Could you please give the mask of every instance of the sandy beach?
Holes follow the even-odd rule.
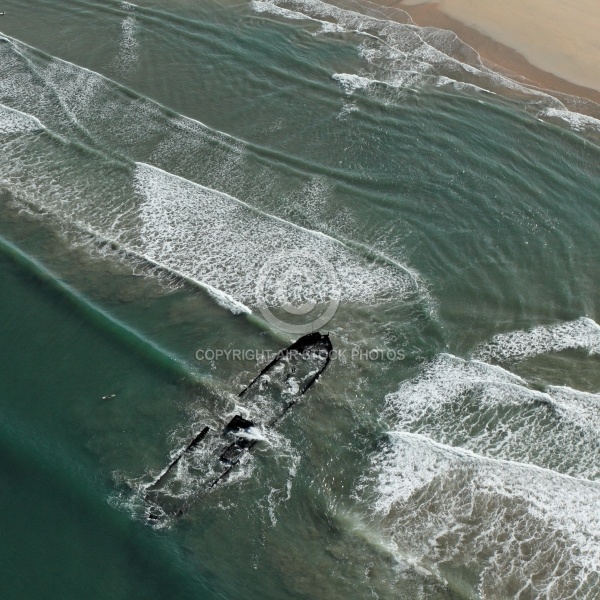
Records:
[[[433,2],[426,0],[376,0],[375,4],[402,9],[408,13],[417,25],[437,27],[454,31],[462,40],[477,50],[484,61],[496,65],[516,79],[523,79],[541,88],[578,96],[600,104],[600,3],[595,0],[574,0],[567,5],[563,0],[506,0],[501,3],[489,3],[478,0],[440,0]]]

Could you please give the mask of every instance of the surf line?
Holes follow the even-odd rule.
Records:
[[[356,252],[360,249],[370,260],[383,262],[404,272],[410,278],[416,294],[421,288],[418,277],[413,270],[373,248],[359,242],[337,238],[315,229],[308,228],[265,211],[252,205],[247,202],[220,190],[212,188],[162,169],[152,164],[141,162],[135,162],[135,176],[137,180],[144,171],[166,177],[183,184],[215,195],[224,200],[241,206],[262,218],[280,223],[284,226],[327,241],[333,245],[348,250]],[[200,284],[209,291],[214,290],[209,284]],[[252,312],[248,310],[242,312]]]
[[[278,353],[274,360],[261,370],[251,383],[238,394],[239,399],[255,389],[263,390],[263,385],[271,383],[269,377],[280,364],[288,365],[289,371],[284,379],[286,383],[295,378],[296,368],[290,365],[295,358],[301,361],[317,358],[317,370],[309,371],[299,383],[297,390],[285,404],[281,413],[267,424],[268,429],[274,427],[305,393],[311,389],[329,365],[333,351],[333,347],[329,335],[318,332],[312,332],[300,338],[290,346]],[[237,413],[226,425],[219,436],[226,438],[235,437],[218,455],[219,462],[227,464],[225,469],[218,477],[208,484],[207,492],[227,477],[245,455],[260,442],[249,430],[256,424]],[[180,460],[207,438],[210,428],[206,425],[192,440],[159,474],[145,489],[144,500],[149,501],[149,493],[159,485]],[[200,494],[168,516],[181,517],[192,508],[203,494]],[[162,517],[150,508],[145,517],[150,521],[159,521]]]

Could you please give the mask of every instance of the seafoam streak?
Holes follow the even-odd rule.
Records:
[[[470,450],[484,456],[532,464],[576,477],[600,482],[600,396],[579,392],[566,387],[550,387],[544,391],[530,389],[523,379],[499,367],[473,360],[466,360],[443,353],[424,366],[416,377],[402,383],[397,392],[387,395],[385,415],[395,429],[424,435],[437,442]]]
[[[0,134],[8,134],[32,132],[39,131],[45,129],[42,123],[35,117],[15,109],[9,108],[0,103]]]
[[[560,352],[569,349],[580,349],[585,350],[591,355],[600,353],[600,326],[591,319],[584,316],[576,320],[547,326],[539,326],[527,331],[518,331],[497,335],[489,342],[483,344],[475,350],[474,356],[480,360],[502,362],[522,360],[543,354]]]
[[[353,33],[365,38],[359,46],[361,56],[370,67],[370,73],[353,74],[337,74],[333,76],[348,90],[371,89],[371,93],[377,94],[374,84],[379,83],[398,89],[419,89],[427,85],[440,86],[451,84],[456,90],[470,92],[507,93],[532,100],[529,110],[542,119],[559,119],[568,124],[576,131],[600,131],[599,120],[568,109],[578,107],[581,103],[580,99],[552,93],[515,81],[484,65],[478,53],[458,38],[453,32],[431,27],[417,27],[407,14],[397,8],[396,13],[406,17],[406,23],[386,18],[383,12],[369,9],[363,13],[338,7],[319,0],[266,0],[251,2],[255,12],[272,14],[284,18],[298,20],[303,16],[306,21],[320,24],[322,33]]]
[[[264,213],[232,197],[215,190],[181,178],[146,164],[137,164],[135,171],[135,187],[140,197],[141,239],[139,251],[172,268],[184,272],[188,276],[221,290],[245,305],[256,306],[255,285],[261,268],[275,255],[290,256],[303,252],[329,262],[337,273],[342,289],[342,299],[347,302],[373,304],[392,299],[401,299],[414,292],[414,282],[409,272],[388,261],[368,259],[343,243],[321,233],[309,230]],[[316,273],[312,281],[296,282],[304,288],[295,292],[325,303],[329,298],[327,285],[319,286],[323,273]],[[278,290],[271,290],[273,305],[278,303]]]
[[[373,515],[400,549],[410,553],[418,564],[425,565],[445,579],[456,569],[471,573],[472,594],[482,598],[595,598],[600,580],[600,517],[596,508],[600,500],[600,485],[510,461],[486,458],[469,451],[437,443],[423,436],[406,432],[391,432],[385,448],[375,456],[371,467],[375,496],[372,506]]]

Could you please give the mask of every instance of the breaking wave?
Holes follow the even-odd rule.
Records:
[[[446,445],[459,446],[484,456],[532,464],[576,477],[600,481],[600,396],[581,392],[565,387],[549,387],[543,391],[532,390],[523,379],[499,367],[473,360],[469,361],[443,353],[426,365],[416,378],[403,383],[398,391],[386,397],[386,415],[395,429],[419,434]]]
[[[438,443],[424,436],[407,432],[391,432],[383,449],[373,460],[375,500],[372,505],[373,515],[397,545],[413,556],[414,562],[436,573],[440,577],[483,598],[595,598],[600,580],[600,520],[596,507],[600,499],[598,484],[573,478],[526,464],[483,457],[470,451]]]
[[[570,322],[499,335],[477,349],[470,360],[443,353],[423,365],[416,376],[402,383],[397,391],[387,395],[383,415],[388,431],[357,489],[357,496],[367,502],[373,519],[397,546],[399,552],[456,588],[483,598],[595,598],[600,584],[600,521],[595,508],[600,498],[600,395],[557,385],[534,390],[525,379],[485,360],[508,361],[577,348],[596,354],[600,348],[600,327],[590,319],[583,318]]]
[[[171,267],[183,270],[190,276],[226,292],[240,302],[249,305],[256,305],[255,284],[262,267],[275,255],[296,256],[302,251],[328,261],[336,271],[341,287],[341,296],[346,302],[374,304],[390,298],[400,299],[415,291],[413,278],[407,271],[389,262],[367,260],[341,242],[318,232],[311,231],[263,213],[236,199],[212,189],[182,179],[148,165],[138,164],[135,173],[136,191],[143,199],[140,209],[142,246],[145,252]],[[298,291],[320,303],[328,300],[329,289],[326,280],[320,288],[315,286],[320,280],[317,272],[311,280],[296,282]],[[274,289],[271,300],[277,300]]]
[[[502,362],[522,360],[543,354],[560,352],[568,349],[577,350],[585,350],[591,355],[600,353],[600,326],[591,319],[584,317],[573,321],[547,326],[539,326],[527,331],[518,331],[496,335],[491,341],[484,344],[475,350],[474,356],[480,360]]]
[[[256,13],[268,13],[282,18],[296,20],[303,19],[308,23],[318,25],[317,34],[332,34],[349,33],[358,35],[362,39],[359,43],[360,54],[367,67],[365,74],[333,74],[334,79],[340,82],[349,96],[359,89],[369,89],[374,93],[382,85],[399,90],[416,90],[428,85],[436,87],[451,85],[458,91],[500,93],[529,101],[528,109],[538,117],[568,124],[576,131],[598,131],[598,119],[576,112],[583,107],[600,115],[600,107],[592,102],[558,93],[552,93],[515,81],[484,65],[478,53],[458,38],[453,32],[430,27],[417,27],[408,14],[400,9],[369,9],[355,2],[348,2],[349,9],[316,0],[253,0],[252,5]]]
[[[37,118],[22,112],[15,109],[12,109],[0,104],[0,134],[10,134],[40,131],[44,129],[43,125]]]

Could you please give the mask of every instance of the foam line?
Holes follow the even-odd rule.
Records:
[[[287,290],[281,277],[293,276],[300,269],[310,270],[310,281],[295,281],[292,287],[296,296],[304,293],[318,302],[329,302],[332,287],[338,287],[344,300],[349,302],[378,303],[392,297],[398,298],[414,292],[414,276],[407,268],[402,268],[379,256],[372,259],[358,252],[349,245],[323,233],[308,229],[262,211],[236,198],[143,163],[137,163],[135,173],[136,190],[142,200],[139,212],[141,220],[141,243],[131,249],[169,268],[173,268],[191,278],[223,291],[238,302],[248,306],[257,306],[256,286],[263,269],[267,268],[268,285],[266,303],[270,306],[280,306],[292,298],[282,296]],[[333,281],[329,271],[333,267],[339,281]]]
[[[589,484],[593,489],[597,489],[600,497],[600,482],[590,480],[580,477],[576,477],[533,464],[482,455],[467,449],[441,443],[421,434],[404,431],[391,430],[386,433],[393,437],[417,440],[448,455],[471,460],[478,462],[484,462],[522,469],[546,475],[554,479]]]
[[[524,380],[500,367],[473,360],[468,361],[443,353],[425,365],[417,376],[401,384],[398,391],[387,395],[384,414],[395,429],[425,436],[445,445],[459,447],[490,458],[532,464],[578,478],[600,481],[600,423],[598,398],[565,388],[550,387],[544,391],[530,389]]]
[[[590,355],[600,354],[600,326],[591,319],[584,317],[575,320],[551,325],[544,325],[536,327],[528,331],[516,331],[494,336],[491,341],[480,346],[474,351],[474,356],[485,361],[509,361],[522,360],[544,354],[555,353],[570,349],[575,350],[580,349],[587,350]]]
[[[368,88],[372,81],[396,88],[416,89],[430,82],[438,87],[451,83],[457,90],[470,90],[495,94],[491,87],[520,94],[536,101],[528,109],[543,118],[558,118],[569,124],[574,131],[583,131],[587,129],[600,130],[600,121],[571,110],[556,96],[545,90],[515,81],[485,66],[477,52],[459,39],[453,32],[431,27],[418,28],[410,18],[408,24],[392,20],[337,7],[318,0],[262,0],[251,3],[256,12],[273,14],[284,18],[297,20],[302,18],[322,24],[322,33],[343,31],[350,32],[375,40],[381,44],[380,48],[361,47],[361,55],[381,76],[341,74],[334,76],[350,93],[359,87]],[[560,98],[567,99],[575,106],[579,99],[561,93]],[[541,111],[538,106],[541,99],[545,105]],[[473,77],[477,79],[477,83],[472,82]],[[292,7],[287,9],[282,4]]]
[[[189,283],[206,291],[215,301],[219,305],[234,314],[252,314],[252,310],[247,306],[236,300],[229,294],[206,283],[188,276],[183,273],[144,254],[139,254],[127,247],[121,248],[128,254],[136,258],[140,258],[149,263]]]
[[[252,310],[225,292],[206,283],[189,276],[184,273],[165,264],[148,255],[139,252],[124,244],[115,242],[89,227],[79,227],[94,238],[98,242],[113,243],[118,251],[138,261],[142,261],[167,273],[193,286],[206,291],[217,304],[234,314],[252,314]]]
[[[30,46],[3,34],[2,35],[9,41],[14,52],[22,58],[27,64],[34,75],[43,80],[45,85],[52,91],[56,99],[67,117],[75,128],[81,132],[85,139],[89,141],[93,147],[94,137],[90,131],[80,123],[73,111],[66,105],[62,96],[55,86],[41,75],[38,70],[29,57],[25,56],[16,46],[20,44],[25,46],[31,50],[35,50]],[[53,58],[54,61],[67,63],[61,59]],[[84,68],[82,69],[90,73],[92,72]],[[39,52],[39,50],[34,51]]]
[[[34,116],[13,108],[0,104],[0,134],[24,133],[45,130],[45,128],[41,121]]]

